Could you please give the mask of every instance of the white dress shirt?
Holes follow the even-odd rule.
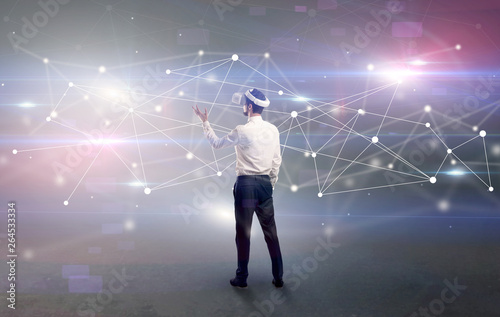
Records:
[[[272,124],[263,120],[261,116],[249,117],[248,122],[244,125],[239,125],[224,137],[220,138],[215,134],[208,121],[203,122],[203,127],[205,135],[213,148],[218,149],[231,146],[235,146],[236,156],[236,173],[238,176],[243,175],[269,175],[273,188],[277,181],[280,165],[282,160],[280,150],[279,130]]]

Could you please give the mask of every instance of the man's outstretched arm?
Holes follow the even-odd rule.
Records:
[[[237,129],[232,130],[229,134],[221,138],[217,137],[217,136],[211,127],[208,121],[208,115],[206,107],[204,113],[200,111],[200,110],[196,104],[196,108],[193,107],[194,113],[199,117],[203,124],[204,133],[212,147],[216,149],[225,148],[225,147],[234,146],[238,143],[238,134]]]

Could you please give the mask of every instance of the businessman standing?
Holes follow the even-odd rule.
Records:
[[[279,131],[274,125],[263,120],[261,116],[263,110],[268,107],[270,103],[263,93],[256,89],[251,89],[242,94],[235,94],[232,100],[242,105],[244,115],[248,117],[248,122],[243,125],[239,125],[224,137],[218,138],[209,123],[207,110],[201,112],[197,105],[193,110],[202,122],[204,133],[212,147],[217,149],[234,146],[236,153],[236,171],[237,177],[233,191],[235,210],[236,227],[237,265],[236,276],[229,281],[232,286],[243,288],[247,287],[248,268],[250,245],[250,237],[253,213],[256,213],[265,237],[272,264],[273,284],[278,288],[283,287],[283,266],[282,259],[274,216],[273,190],[276,183],[281,162]]]

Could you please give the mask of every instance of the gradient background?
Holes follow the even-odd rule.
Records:
[[[500,148],[499,132],[500,64],[500,4],[496,1],[453,1],[449,0],[367,1],[318,0],[310,1],[42,1],[2,1],[0,60],[1,127],[0,158],[0,238],[1,244],[0,287],[8,294],[7,202],[16,201],[16,311],[7,308],[6,295],[0,310],[6,316],[153,316],[420,316],[419,307],[427,308],[431,316],[499,316],[500,289],[499,206],[498,179]],[[274,301],[270,261],[257,221],[253,227],[249,290],[232,289],[228,282],[235,269],[234,225],[232,187],[235,178],[233,149],[212,152],[190,107],[196,104],[210,109],[210,119],[220,137],[245,120],[240,107],[230,103],[232,94],[253,87],[261,88],[272,101],[263,118],[280,127],[283,161],[274,195],[278,228],[287,276],[280,303]],[[442,291],[454,278],[467,287],[450,303],[440,302]],[[337,242],[338,248],[323,261],[313,258],[319,240]],[[132,278],[109,297],[110,284],[123,269]],[[375,135],[402,158],[397,159],[368,142]],[[107,145],[88,143],[89,135],[102,135]],[[366,138],[337,129],[345,124]],[[442,141],[452,148],[459,159],[447,155]],[[439,179],[433,185],[419,171]],[[422,125],[429,121],[438,138]],[[480,130],[488,132],[485,138],[477,137]],[[357,109],[368,112],[358,118]]]

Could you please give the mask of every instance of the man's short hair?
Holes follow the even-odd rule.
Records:
[[[245,95],[246,101],[247,106],[248,104],[252,105],[253,113],[261,114],[264,109],[264,107],[260,106],[257,105],[253,102],[247,97]],[[266,99],[265,95],[260,91],[256,89],[254,89],[249,92],[254,96],[254,97],[260,100],[265,101]]]

